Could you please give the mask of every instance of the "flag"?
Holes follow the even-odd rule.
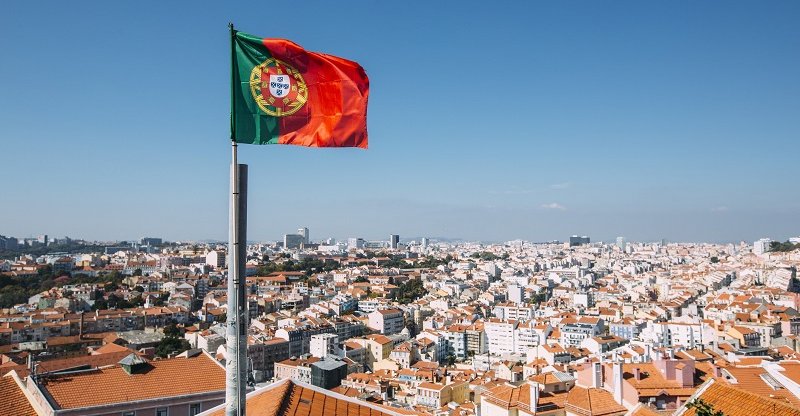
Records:
[[[369,81],[365,71],[358,63],[335,56],[307,51],[293,42],[282,39],[265,39],[233,30],[232,35],[232,106],[231,124],[232,140],[239,143],[256,144],[284,144],[314,147],[353,147],[368,148],[366,121]]]

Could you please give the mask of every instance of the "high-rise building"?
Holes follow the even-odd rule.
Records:
[[[297,233],[297,234],[302,236],[304,240],[303,243],[306,244],[310,244],[309,228],[305,227],[301,227],[303,228],[298,228]]]
[[[140,244],[146,246],[159,246],[163,244],[163,242],[162,238],[144,237],[143,236],[140,240]]]
[[[428,247],[429,243],[429,239],[427,237],[423,237],[421,240],[421,245],[423,249],[429,248]]]
[[[293,249],[300,248],[301,245],[304,244],[305,240],[303,236],[299,234],[284,234],[284,249]]]
[[[397,249],[399,244],[399,239],[400,239],[399,235],[393,234],[392,235],[391,233],[389,242],[390,244],[390,248],[393,249]]]
[[[626,247],[626,242],[625,237],[620,236],[616,238],[616,244],[618,248],[622,251],[625,251]]]
[[[569,238],[569,246],[571,247],[575,246],[586,245],[590,243],[590,238],[587,236],[580,236],[574,235]]]
[[[7,237],[0,235],[0,249],[5,250],[16,250],[18,247],[18,242],[17,238],[11,237]]]
[[[364,248],[365,242],[366,241],[362,238],[349,238],[348,241],[348,249],[359,249]]]
[[[764,254],[770,250],[770,246],[772,242],[772,240],[768,238],[763,238],[754,242],[753,247],[753,252],[758,255]]]

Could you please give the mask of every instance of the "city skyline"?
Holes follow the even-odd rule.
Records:
[[[796,235],[800,203],[791,171],[797,151],[800,59],[794,51],[800,6],[792,2],[773,2],[766,7],[745,2],[711,2],[687,8],[685,4],[519,4],[500,8],[478,4],[426,4],[423,12],[402,5],[355,3],[346,8],[318,1],[297,7],[305,22],[274,18],[245,6],[208,3],[203,7],[112,5],[96,2],[77,5],[52,3],[44,14],[39,4],[8,4],[0,29],[5,64],[0,69],[0,153],[10,156],[0,170],[7,183],[0,207],[0,233],[22,237],[41,233],[90,239],[128,239],[157,234],[173,240],[227,239],[228,101],[227,21],[255,34],[292,39],[308,49],[349,56],[362,64],[372,80],[369,123],[371,149],[330,151],[276,146],[242,149],[240,159],[250,165],[249,239],[272,240],[306,223],[316,236],[385,238],[384,234],[433,235],[487,241],[563,239],[578,232],[609,241],[622,234],[630,241],[753,241],[765,236],[781,241]],[[475,36],[475,26],[497,28]]]

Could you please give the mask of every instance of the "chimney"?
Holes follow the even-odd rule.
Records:
[[[672,361],[675,357],[674,356],[674,349],[672,348],[668,348],[667,351],[670,361],[671,359]]]
[[[83,339],[84,316],[84,311],[81,311],[80,316],[79,330],[78,339],[81,340]]]
[[[618,404],[623,406],[623,390],[622,392],[623,384],[623,368],[622,364],[617,362],[613,364],[613,372],[614,394],[614,399]]]
[[[603,384],[603,372],[601,363],[595,361],[592,365],[592,388],[601,388]]]
[[[539,387],[539,383],[528,379],[527,383],[529,386],[529,392],[530,410],[532,414],[536,414],[538,405],[539,394],[540,392]]]
[[[637,381],[641,380],[641,370],[639,367],[635,367],[637,368],[634,368],[634,377]]]
[[[646,362],[650,362],[652,359],[652,348],[650,343],[646,344],[646,350],[644,360]]]

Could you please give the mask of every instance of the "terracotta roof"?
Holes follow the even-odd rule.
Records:
[[[745,367],[732,366],[724,368],[724,371],[733,376],[734,380],[726,380],[726,384],[730,385],[749,392],[765,397],[772,397],[776,399],[796,406],[800,406],[800,400],[785,388],[774,389],[762,378],[768,372],[762,367]]]
[[[767,396],[756,394],[718,382],[711,380],[707,386],[703,388],[697,398],[711,405],[715,411],[720,411],[726,416],[746,416],[761,415],[784,416],[800,416],[800,408],[771,399]],[[687,409],[681,416],[693,416],[697,414],[695,409]]]
[[[596,388],[585,388],[576,386],[568,393],[565,408],[569,411],[578,415],[589,415],[593,416],[614,415],[624,415],[628,410],[616,402],[611,393],[605,390]]]
[[[302,416],[351,416],[382,416],[415,415],[419,413],[401,409],[397,409],[366,402],[327,390],[315,387],[301,382],[285,379],[272,384],[249,394],[247,400],[247,415],[252,416],[281,416],[285,415]],[[224,404],[201,414],[203,416],[224,416],[225,409]]]
[[[36,416],[37,414],[20,387],[11,375],[0,377],[0,416]]]
[[[531,385],[526,383],[516,387],[505,383],[491,388],[482,395],[482,400],[486,400],[491,403],[506,409],[515,408],[530,411],[530,391]],[[563,409],[565,401],[567,397],[567,393],[550,392],[552,393],[540,392],[536,410],[543,412],[547,412],[559,409]]]
[[[94,355],[88,355],[55,360],[37,361],[38,367],[38,373],[69,370],[87,366],[91,368],[101,367],[114,365],[120,360],[133,352],[127,348],[123,351]],[[20,377],[26,377],[29,372],[26,365],[23,364],[0,368],[0,375],[5,374],[15,369]]]
[[[202,393],[225,392],[225,370],[215,361],[204,353],[190,358],[180,357],[152,362],[148,371],[138,373],[128,374],[119,366],[63,376],[57,376],[43,380],[41,386],[52,398],[53,402],[63,409],[74,409],[140,400],[148,400]]]

